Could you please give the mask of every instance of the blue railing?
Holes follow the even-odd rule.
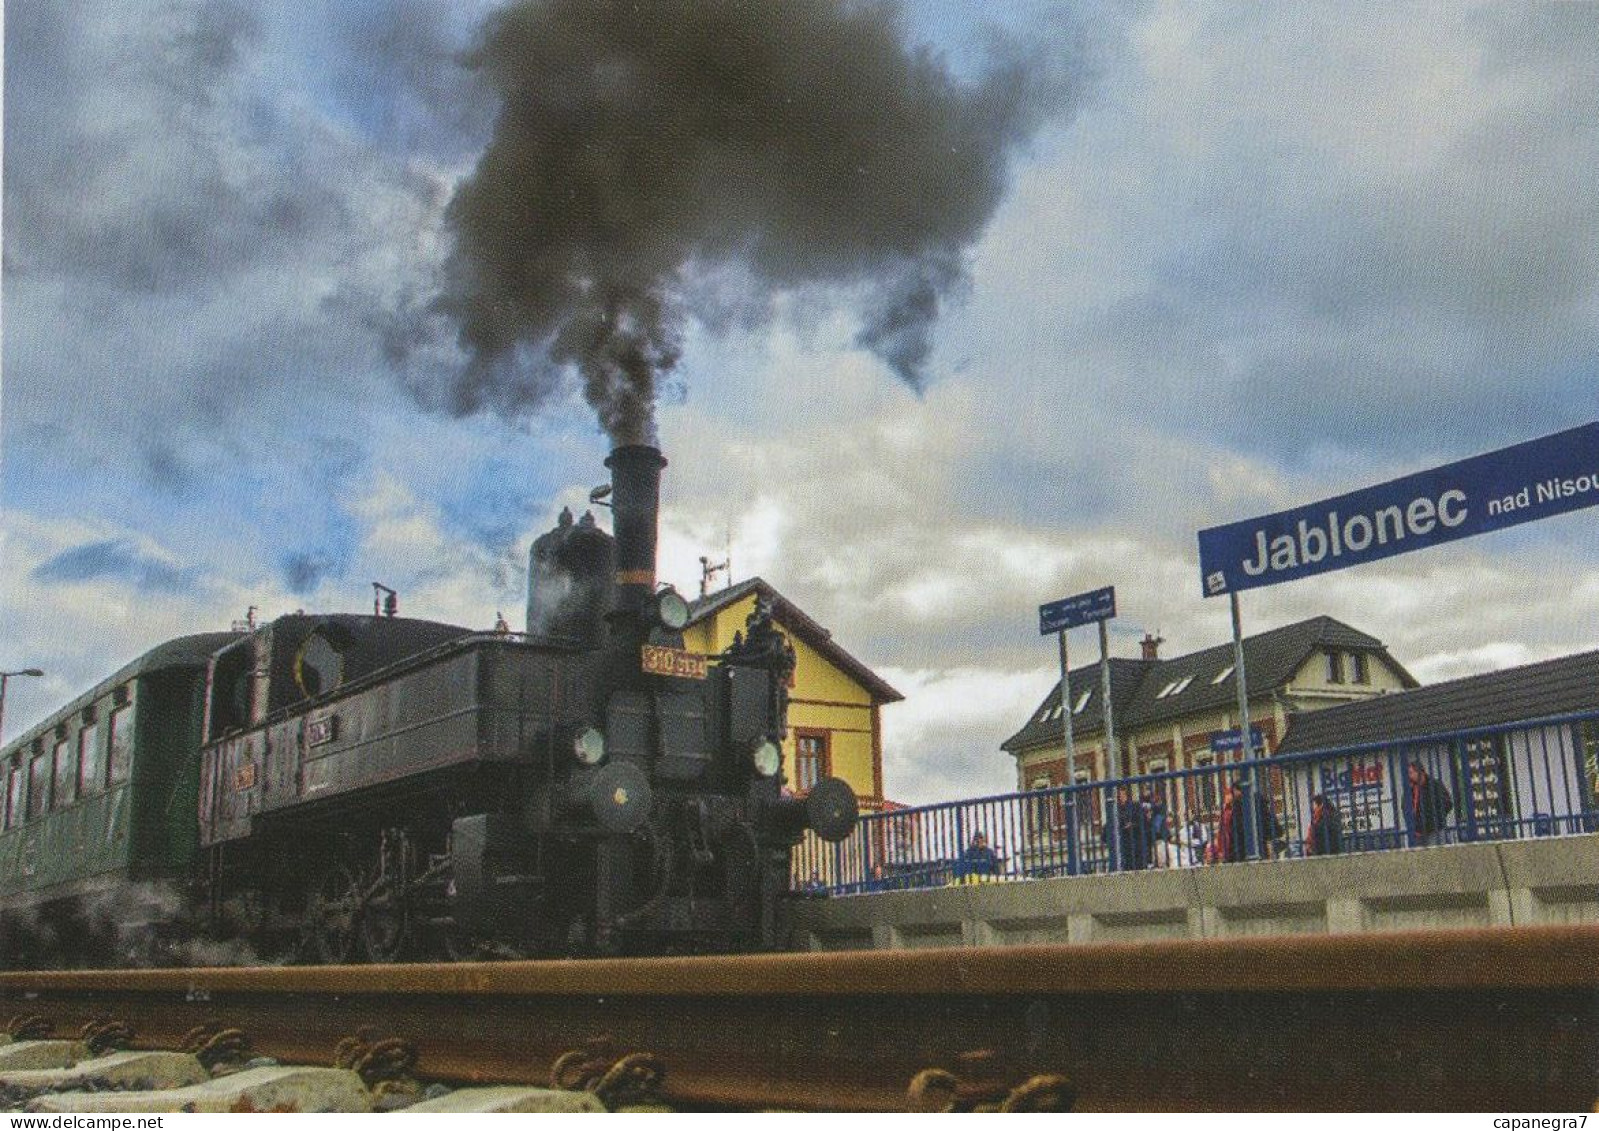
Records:
[[[1599,832],[1599,711],[1407,739],[1213,765],[867,814],[849,839],[833,846],[808,835],[794,854],[793,886],[814,893],[842,894],[936,887],[952,884],[1181,867],[1507,839]],[[1318,816],[1313,801],[1319,794],[1328,813]],[[1426,776],[1412,779],[1413,764]]]

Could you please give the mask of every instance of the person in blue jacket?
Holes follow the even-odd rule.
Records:
[[[974,833],[962,857],[963,870],[965,875],[996,875],[999,871],[999,860],[997,855],[987,842],[986,835],[980,830]]]

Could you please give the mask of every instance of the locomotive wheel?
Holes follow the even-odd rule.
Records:
[[[351,870],[343,864],[334,864],[326,870],[316,888],[309,893],[306,903],[304,928],[306,949],[312,961],[331,964],[347,963],[353,958],[362,902],[361,888]]]
[[[405,899],[393,879],[382,879],[368,889],[361,910],[359,929],[362,952],[368,960],[375,963],[397,962],[406,951],[410,936],[410,924]]]

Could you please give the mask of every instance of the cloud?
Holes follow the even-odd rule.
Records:
[[[890,796],[920,800],[983,791],[1010,781],[1000,743],[1054,679],[1054,648],[1036,633],[1037,604],[1108,583],[1118,587],[1117,655],[1150,628],[1174,655],[1228,639],[1226,604],[1199,597],[1194,531],[1348,490],[1599,417],[1599,181],[1599,44],[1588,6],[1313,9],[1159,3],[1046,19],[1048,4],[983,9],[948,3],[899,7],[905,37],[956,90],[982,91],[994,56],[973,29],[992,20],[1074,69],[1070,114],[1032,123],[973,214],[932,243],[962,249],[952,277],[937,255],[865,283],[810,287],[790,264],[699,254],[682,283],[681,359],[659,421],[667,457],[660,574],[695,592],[701,554],[765,576],[910,695],[886,714]],[[456,60],[489,5],[397,0],[297,5],[171,0],[85,8],[42,0],[8,8],[5,25],[4,511],[0,639],[52,675],[13,686],[12,721],[61,702],[159,639],[298,608],[365,609],[372,579],[400,588],[405,613],[481,626],[524,601],[526,543],[606,477],[591,411],[558,397],[518,425],[446,412],[462,351],[426,317],[451,252],[446,205],[482,152],[496,106]],[[1426,680],[1588,648],[1599,597],[1599,537],[1589,512],[1245,596],[1248,631],[1326,612],[1374,634]],[[694,213],[744,205],[711,177]],[[868,200],[817,221],[839,237]],[[926,374],[919,395],[895,375]]]
[[[176,593],[192,587],[197,579],[195,571],[141,552],[131,541],[118,539],[96,541],[61,552],[35,568],[30,575],[37,581],[68,585],[95,580],[116,580],[125,582],[138,591]]]

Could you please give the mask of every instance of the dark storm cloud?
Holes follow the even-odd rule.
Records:
[[[298,596],[303,596],[315,590],[322,580],[335,572],[337,564],[323,555],[295,552],[283,556],[279,564],[280,575],[289,591]]]
[[[472,61],[503,102],[493,139],[449,207],[455,241],[444,304],[473,360],[450,394],[454,410],[528,413],[558,394],[573,367],[611,436],[624,441],[650,438],[656,378],[676,365],[696,279],[730,262],[746,270],[753,287],[744,300],[757,317],[780,289],[823,283],[871,288],[861,340],[913,385],[923,380],[931,323],[964,270],[962,256],[984,228],[1007,188],[1008,157],[1065,89],[1055,68],[1014,54],[997,58],[975,82],[959,82],[931,54],[906,47],[894,5],[802,0],[779,4],[677,0],[647,5],[583,0],[528,0],[492,18]]]
[[[301,232],[329,206],[314,178],[264,178],[245,147],[233,150],[210,131],[243,57],[259,43],[260,24],[243,5],[220,3],[146,4],[143,25],[124,36],[104,11],[77,21],[78,8],[42,3],[19,6],[7,24],[6,181],[7,242],[20,266],[86,285],[158,294],[207,285],[258,260],[264,246]],[[260,119],[252,124],[258,134],[273,124]]]
[[[125,540],[114,539],[85,544],[63,552],[36,567],[31,575],[34,580],[48,583],[71,584],[102,580],[110,580],[128,584],[143,592],[182,593],[192,589],[196,580],[195,570],[179,568],[141,553],[133,544]]]
[[[309,31],[298,8],[198,0],[147,0],[85,8],[58,0],[34,0],[8,9],[5,25],[5,336],[7,493],[12,502],[36,508],[60,506],[63,491],[90,494],[124,513],[148,487],[166,504],[240,496],[229,514],[250,516],[258,534],[288,543],[296,534],[260,530],[265,493],[289,516],[323,505],[327,479],[283,470],[326,465],[323,450],[333,446],[345,474],[363,466],[368,442],[349,422],[354,403],[368,420],[388,403],[372,393],[387,377],[376,322],[424,285],[446,193],[444,176],[425,161],[383,151],[368,134],[315,101],[301,75],[340,69],[331,19]],[[371,31],[418,73],[437,50]],[[422,18],[431,9],[414,4],[395,14]],[[396,90],[397,101],[412,105],[422,96]]]

